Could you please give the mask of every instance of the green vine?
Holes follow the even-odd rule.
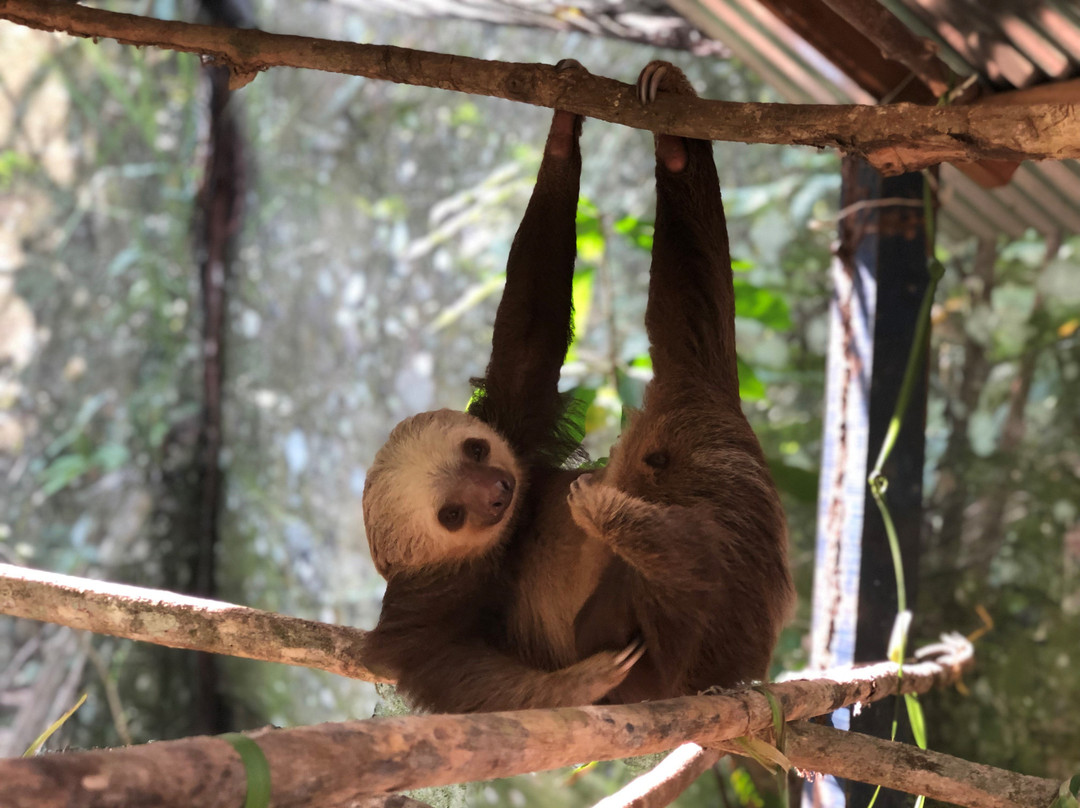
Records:
[[[944,267],[936,254],[936,233],[930,177],[924,175],[923,190],[923,201],[927,254],[927,267],[930,277],[920,308],[900,390],[888,428],[875,464],[868,477],[868,485],[883,520],[893,565],[897,592],[897,618],[890,643],[889,658],[898,664],[898,678],[902,678],[910,615],[908,611],[902,556],[896,528],[885,500],[888,482],[882,470],[896,443],[915,383],[921,370],[929,336],[931,307],[937,286],[944,273]],[[915,741],[919,748],[927,749],[924,715],[916,695],[904,694],[904,701]],[[895,741],[899,720],[899,701],[892,722],[890,739]],[[872,808],[880,791],[879,785],[867,808]],[[914,808],[921,808],[926,798],[919,795]]]

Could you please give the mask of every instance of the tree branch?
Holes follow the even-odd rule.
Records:
[[[769,730],[774,723],[768,700],[759,691],[748,689],[719,695],[697,696],[637,704],[462,715],[431,715],[373,719],[284,730],[264,730],[248,734],[259,744],[272,772],[275,806],[340,805],[360,795],[495,778],[565,766],[585,760],[603,760],[658,752],[688,741],[712,748],[731,738]],[[0,761],[0,804],[8,808],[42,808],[150,805],[168,808],[197,804],[205,808],[230,808],[243,803],[245,774],[237,754],[221,739],[201,737],[105,751],[90,751]],[[939,660],[908,663],[899,679],[896,664],[882,663],[769,686],[790,720],[817,716],[856,702],[872,702],[897,692],[918,692],[956,681],[972,661],[970,644],[957,637]]]
[[[633,86],[603,77],[578,75],[576,71],[556,71],[552,66],[506,63],[385,46],[368,45],[167,21],[100,10],[57,0],[0,0],[0,18],[33,28],[201,54],[230,68],[234,86],[243,86],[260,71],[277,66],[309,68],[500,98],[561,109],[626,126],[702,139],[831,147],[863,157],[885,174],[897,174],[945,162],[959,163],[980,160],[1066,159],[1080,157],[1080,110],[1075,103],[930,107],[910,104],[880,106],[735,103],[664,94],[645,108],[637,100]]]
[[[1050,805],[1060,786],[1056,781],[1012,772],[900,743],[804,721],[788,724],[784,753],[798,770],[829,774],[971,808],[1042,808]],[[722,742],[717,749],[703,749],[696,744],[686,744],[673,752],[654,768],[596,804],[594,808],[664,808],[725,753],[744,755],[744,750],[736,744]]]
[[[1043,808],[1050,805],[1058,791],[1059,782],[1008,771],[896,742],[806,722],[796,722],[788,726],[785,753],[797,768],[825,772],[847,779],[878,785],[912,794],[920,794],[939,801],[972,808]]]
[[[358,652],[365,631],[296,618],[211,600],[184,596],[173,593],[56,574],[0,564],[0,613],[172,647],[320,669],[351,678],[373,681],[388,681],[364,666]]]

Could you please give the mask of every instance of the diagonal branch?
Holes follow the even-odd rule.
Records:
[[[295,618],[226,603],[155,590],[57,574],[0,564],[0,613],[166,646],[313,668],[368,681],[388,681],[362,664],[359,651],[365,632],[358,629]]]
[[[277,66],[308,68],[502,98],[547,107],[557,107],[590,117],[642,129],[704,139],[830,147],[863,157],[885,174],[897,174],[945,162],[968,162],[987,158],[1001,160],[1080,158],[1080,107],[1074,103],[934,107],[906,104],[881,106],[736,103],[668,95],[644,108],[637,100],[632,86],[604,77],[557,71],[551,66],[499,62],[385,46],[359,44],[184,23],[110,12],[55,0],[0,0],[0,18],[34,28],[202,54],[231,68],[235,86],[242,86],[260,71]]]

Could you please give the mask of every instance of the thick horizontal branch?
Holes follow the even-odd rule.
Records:
[[[365,631],[300,619],[211,600],[189,597],[167,592],[33,570],[0,563],[0,614],[54,623],[78,629],[166,646],[326,670],[343,676],[370,681],[387,681],[362,665],[359,650]]]
[[[626,126],[712,140],[833,147],[865,158],[885,174],[896,174],[945,162],[961,163],[979,160],[1063,159],[1080,157],[1080,109],[1077,104],[991,105],[936,107],[902,104],[881,106],[736,103],[667,95],[643,108],[630,85],[600,76],[585,76],[544,65],[506,63],[385,46],[359,44],[166,21],[94,9],[57,0],[0,0],[0,18],[38,29],[197,53],[230,67],[238,86],[269,67],[283,66],[314,69],[501,98],[569,111]]]
[[[266,756],[272,776],[275,807],[341,803],[354,796],[509,776],[582,762],[653,753],[690,741],[710,748],[735,737],[769,730],[774,720],[767,698],[750,689],[719,695],[689,697],[623,706],[570,708],[466,715],[433,715],[375,719],[285,730],[266,730],[250,734]],[[238,757],[224,741],[203,737],[107,751],[76,752],[0,762],[0,804],[8,808],[93,808],[121,805],[153,805],[165,808],[199,805],[203,808],[231,808],[243,802],[244,774]],[[769,686],[791,720],[820,715],[856,702],[872,702],[898,692],[919,692],[956,681],[971,661],[971,646],[960,638],[940,660],[906,664],[901,679],[894,664],[884,663]]]

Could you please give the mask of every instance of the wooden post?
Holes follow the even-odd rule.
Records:
[[[865,482],[878,454],[897,400],[922,298],[928,282],[921,175],[916,173],[885,179],[862,160],[844,158],[840,244],[833,271],[825,421],[814,584],[811,665],[825,667],[884,657],[897,606],[895,578],[884,526]],[[909,604],[914,594],[920,534],[926,387],[923,373],[914,390],[898,441],[884,472],[889,482],[887,500],[899,534]],[[807,788],[803,803],[818,808],[867,805],[871,789],[852,783],[846,804],[843,786],[832,778],[821,778]],[[853,718],[847,708],[833,714],[834,726],[888,738],[894,706],[891,698]],[[892,791],[878,798],[879,808],[897,805],[907,798]]]

